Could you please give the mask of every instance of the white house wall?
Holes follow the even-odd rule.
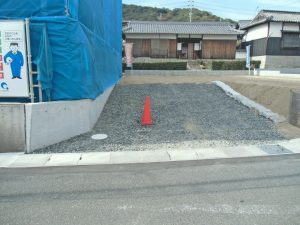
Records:
[[[237,35],[203,35],[203,40],[237,40]]]
[[[265,38],[268,37],[268,24],[263,24],[259,25],[255,27],[249,29],[247,35],[246,34],[246,39],[247,43],[249,41]]]
[[[299,24],[297,23],[284,23],[284,30],[287,31],[299,31]]]
[[[282,22],[270,22],[269,38],[270,37],[281,37],[282,35],[282,28],[285,31],[299,31],[299,24],[297,23],[284,23],[284,26]],[[248,32],[247,39],[248,41],[250,35],[251,37],[252,35],[249,34],[250,32]],[[255,38],[258,39],[262,38],[262,36],[259,38]],[[251,30],[250,29],[251,33],[254,32]],[[268,26],[267,24],[264,25]],[[254,40],[253,38],[252,40]]]
[[[281,37],[282,33],[282,22],[272,22],[270,23],[270,27],[269,36],[272,37]]]

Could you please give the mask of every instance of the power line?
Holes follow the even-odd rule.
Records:
[[[194,5],[194,0],[188,0],[189,15],[190,22],[192,22],[193,11]]]

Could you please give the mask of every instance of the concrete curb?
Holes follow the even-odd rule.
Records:
[[[300,138],[288,141],[283,141],[276,144],[255,146],[242,146],[218,148],[209,148],[182,150],[168,150],[146,151],[116,152],[75,153],[42,154],[5,153],[0,154],[0,168],[25,168],[71,166],[94,165],[130,164],[143,163],[167,162],[204,160],[213,159],[224,159],[241,158],[282,155],[300,154]]]

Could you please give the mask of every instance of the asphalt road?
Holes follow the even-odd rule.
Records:
[[[283,156],[271,158],[258,158],[254,161],[215,161],[133,165],[102,166],[90,167],[41,168],[33,169],[0,169],[0,225],[37,225],[53,225],[72,224],[76,225],[113,224],[132,225],[136,224],[163,225],[203,224],[250,225],[261,224],[280,225],[293,225],[300,224],[300,156]]]

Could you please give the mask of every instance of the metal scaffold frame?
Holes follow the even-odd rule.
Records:
[[[33,76],[35,75],[39,75],[37,71],[33,71],[32,66],[32,59],[31,48],[30,29],[30,19],[26,17],[25,22],[26,40],[27,50],[28,68],[29,80],[30,98],[32,103],[36,102],[35,101],[35,99],[34,88],[38,88],[39,98],[39,102],[42,102],[43,100],[42,88],[41,83],[42,82],[38,81],[38,84],[34,84],[33,80]]]

